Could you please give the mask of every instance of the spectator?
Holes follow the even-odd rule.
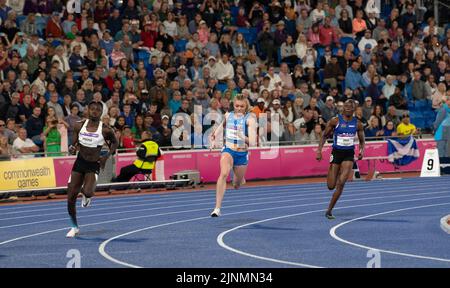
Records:
[[[373,100],[371,97],[366,97],[365,100],[364,104],[362,110],[363,108],[363,116],[365,119],[369,119],[373,112],[374,107]]]
[[[440,109],[445,102],[447,91],[445,83],[439,83],[436,90],[434,92],[431,97],[432,101],[432,108],[436,110]]]
[[[29,154],[33,153],[37,153],[39,150],[39,148],[31,139],[27,138],[27,130],[21,127],[18,131],[18,136],[14,141],[13,146],[13,150],[15,154],[28,154],[26,155],[21,155],[16,157],[24,159],[27,158],[32,158],[35,156]]]
[[[404,113],[402,117],[402,121],[397,127],[397,132],[398,136],[410,136],[416,134],[417,130],[415,126],[411,123],[410,122],[410,118],[409,114]]]
[[[59,131],[57,126],[59,122],[57,118],[53,116],[48,116],[46,120],[46,124],[43,128],[43,132],[42,134],[45,139],[44,149],[47,154],[47,157],[51,157],[60,156],[63,154],[60,154],[61,150],[61,135]]]
[[[394,129],[395,128],[399,125],[401,120],[399,118],[397,114],[397,110],[395,107],[395,106],[390,105],[388,108],[388,110],[385,117],[386,118],[386,122],[392,121],[394,125]]]
[[[0,161],[10,160],[13,152],[12,147],[8,142],[8,138],[6,136],[0,135]]]
[[[369,124],[367,128],[365,128],[365,136],[366,138],[370,138],[371,141],[375,140],[379,140],[378,136],[383,136],[384,131],[383,130],[381,125],[380,125],[378,117],[374,116],[371,116],[369,120]]]
[[[417,100],[431,99],[431,94],[426,87],[425,82],[421,80],[421,74],[419,71],[415,71],[414,74],[414,78],[411,84],[412,86],[412,99]]]
[[[397,133],[395,127],[397,126],[395,126],[393,121],[387,121],[387,122],[383,129],[383,136],[388,137],[392,137],[397,136]]]
[[[337,111],[335,106],[334,99],[332,96],[327,96],[324,108],[321,110],[323,119],[327,122],[337,115]]]

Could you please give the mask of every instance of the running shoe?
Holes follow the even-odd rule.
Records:
[[[81,206],[82,208],[86,208],[90,206],[92,201],[92,198],[90,198],[86,197],[83,193],[82,195],[82,199]]]
[[[332,212],[327,212],[325,215],[327,219],[332,220],[336,219],[337,218],[330,213]]]
[[[220,208],[215,208],[211,214],[211,217],[217,217],[221,216],[221,213]]]
[[[74,228],[74,227],[67,233],[66,237],[69,238],[73,238],[78,235],[80,231],[79,228]]]

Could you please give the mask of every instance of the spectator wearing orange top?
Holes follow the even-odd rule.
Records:
[[[353,20],[352,22],[353,30],[353,34],[357,36],[359,38],[363,36],[364,34],[364,32],[367,28],[366,22],[363,18],[363,11],[361,10],[357,10],[356,12],[356,16]]]
[[[264,98],[261,98],[261,97],[257,99],[257,105],[252,109],[252,113],[254,113],[255,114],[258,119],[261,113],[262,114],[266,113],[265,102]]]

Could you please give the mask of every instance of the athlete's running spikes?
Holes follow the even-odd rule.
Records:
[[[217,217],[221,216],[221,213],[220,208],[215,208],[211,214],[211,217]]]
[[[80,230],[77,228],[74,227],[67,233],[66,237],[69,238],[73,238],[77,236],[79,234]]]
[[[330,213],[332,212],[327,212],[325,215],[326,218],[330,220],[333,220],[337,218]]]
[[[90,198],[86,197],[83,193],[82,195],[82,199],[81,206],[82,208],[86,208],[90,206],[92,201],[92,198]]]
[[[236,189],[238,189],[245,184],[246,184],[246,181],[244,177],[241,181],[242,182],[238,185],[233,179],[233,187]]]

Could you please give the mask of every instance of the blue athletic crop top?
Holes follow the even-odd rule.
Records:
[[[248,135],[247,126],[248,113],[241,117],[236,119],[234,112],[230,112],[228,119],[226,120],[225,135],[225,146],[228,147],[233,146],[237,146],[245,148],[245,137]]]
[[[343,116],[339,114],[338,117],[339,121],[337,125],[334,130],[333,148],[341,150],[350,150],[354,149],[354,141],[357,131],[357,118],[355,117],[350,121],[348,122],[344,120]]]

